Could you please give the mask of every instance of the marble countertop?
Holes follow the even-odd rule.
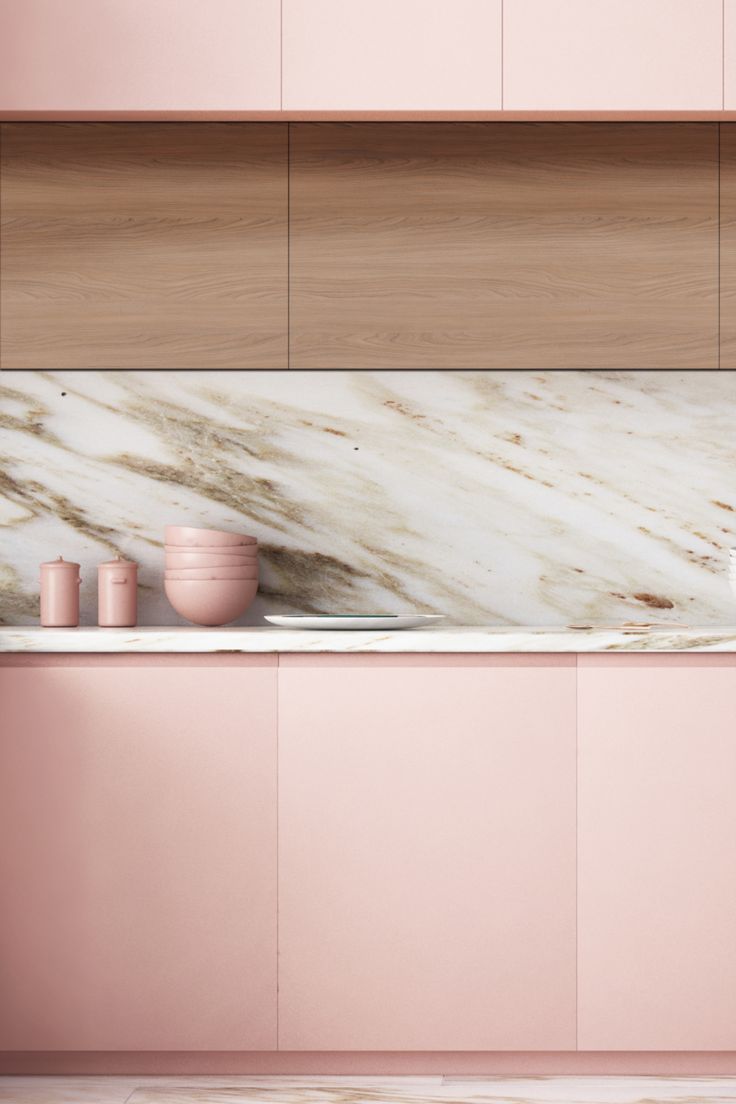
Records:
[[[397,653],[543,653],[646,652],[736,652],[736,626],[694,627],[634,624],[619,626],[510,627],[506,626],[437,626],[401,631],[354,631],[290,630],[267,627],[238,628],[154,627],[119,629],[91,627],[49,629],[38,627],[0,627],[0,653]]]

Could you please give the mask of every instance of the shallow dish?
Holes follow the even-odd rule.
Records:
[[[285,628],[304,629],[349,630],[378,630],[412,628],[431,624],[443,620],[445,615],[408,614],[404,615],[318,615],[266,615],[265,620],[274,625]]]
[[[183,526],[165,526],[165,543],[169,544],[195,548],[208,547],[213,545],[222,546],[235,546],[255,544],[258,540],[253,536],[211,529]]]

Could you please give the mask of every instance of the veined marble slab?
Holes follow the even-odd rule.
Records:
[[[0,1079],[0,1101],[16,1104],[198,1104],[347,1104],[461,1104],[736,1104],[736,1078],[728,1076],[672,1077],[633,1076],[439,1077],[434,1076],[380,1077],[289,1077],[141,1076],[137,1077],[16,1077]]]
[[[96,622],[96,566],[119,551],[141,564],[139,619],[144,626],[178,622],[163,593],[163,526],[175,522],[243,530],[258,535],[262,552],[261,593],[242,623],[258,624],[264,612],[438,612],[461,624],[558,625],[575,619],[601,625],[654,618],[702,625],[727,623],[736,613],[726,577],[726,549],[736,544],[736,372],[10,372],[0,373],[0,624],[33,624],[38,618],[38,564],[61,554],[82,564],[82,621]]]
[[[144,627],[132,629],[84,627],[76,628],[0,627],[0,653],[394,653],[580,653],[607,652],[736,652],[736,627],[641,628],[635,627],[574,629],[567,627],[509,628],[508,627],[431,627],[388,632],[296,630],[257,627],[195,628]]]

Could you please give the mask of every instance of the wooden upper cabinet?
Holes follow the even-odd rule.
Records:
[[[721,369],[736,370],[736,124],[722,124],[720,128],[720,362]]]
[[[303,657],[282,657],[279,675],[279,1047],[284,1050],[572,1050],[575,1045],[575,668],[571,657],[423,657],[418,667],[411,657]]]
[[[3,4],[0,19],[0,111],[21,110],[46,112],[153,111],[279,110],[280,104],[280,0],[104,0],[24,0]]]
[[[287,351],[287,133],[281,124],[103,123],[13,123],[2,126],[1,205],[2,224],[0,366],[5,369],[108,368],[286,368]]]
[[[283,0],[283,106],[285,110],[498,110],[501,106],[501,0],[297,0]]]
[[[293,368],[516,368],[679,369],[718,367],[718,124],[641,124],[385,123],[291,124],[290,245],[290,363]]]
[[[579,657],[578,701],[579,767],[578,830],[578,1047],[587,1051],[733,1051],[736,1047],[736,803],[733,796],[736,773],[736,656],[602,657]]]
[[[561,4],[548,0],[504,0],[504,108],[510,110],[624,110],[720,110],[723,105],[722,78],[722,0],[565,0]]]
[[[63,665],[0,668],[0,879],[4,890],[0,921],[0,1050],[234,1051],[275,1049],[277,1017],[276,878],[276,659],[252,656],[235,665],[157,665],[147,656],[145,666],[108,664],[94,669],[61,660]]]

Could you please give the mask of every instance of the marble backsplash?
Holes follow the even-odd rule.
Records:
[[[82,621],[96,623],[96,564],[119,552],[140,562],[140,624],[180,624],[162,593],[163,526],[169,522],[232,528],[258,535],[262,551],[261,593],[243,623],[259,623],[264,611],[429,611],[446,613],[451,623],[544,625],[652,620],[706,625],[734,623],[736,608],[726,580],[726,548],[736,544],[736,372],[78,372],[42,373],[5,371],[0,374],[0,623],[33,624],[38,618],[38,563],[61,554],[82,564]]]

